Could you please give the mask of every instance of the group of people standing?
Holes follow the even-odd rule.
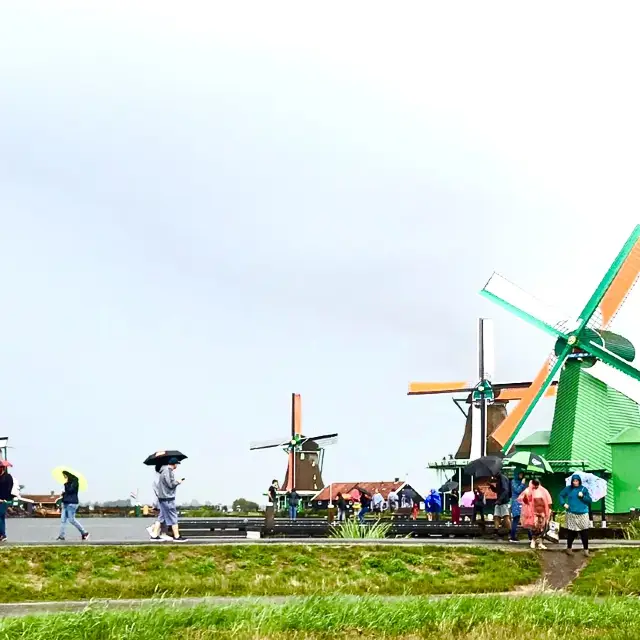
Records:
[[[524,472],[520,471],[510,480],[500,472],[489,487],[496,493],[496,502],[494,510],[494,522],[497,530],[503,528],[509,531],[510,542],[516,542],[518,527],[526,528],[532,549],[546,549],[543,540],[548,529],[552,511],[552,498],[549,492],[536,477],[527,483]],[[592,499],[587,488],[583,486],[580,474],[573,474],[569,485],[562,490],[559,496],[559,501],[566,513],[567,543],[567,553],[572,554],[574,540],[579,536],[582,542],[584,554],[589,555],[588,533],[591,526],[589,511]],[[476,513],[475,501],[484,503],[484,494],[477,488],[474,503],[474,522]]]

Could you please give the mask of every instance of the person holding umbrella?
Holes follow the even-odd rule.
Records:
[[[64,489],[59,499],[61,500],[61,522],[60,531],[57,540],[64,541],[67,523],[71,523],[79,532],[83,541],[88,540],[89,534],[80,523],[76,520],[76,513],[79,506],[80,474],[73,473],[65,468],[59,468],[54,471],[54,477],[63,480]],[[85,484],[83,481],[83,489]]]
[[[174,540],[180,542],[186,541],[179,531],[176,501],[176,490],[178,486],[184,482],[184,478],[178,480],[175,476],[175,471],[180,463],[177,457],[170,457],[165,465],[161,466],[159,477],[156,484],[156,489],[159,506],[160,516],[157,524],[162,522],[172,529]],[[154,530],[155,536],[151,537],[159,537],[159,530]]]

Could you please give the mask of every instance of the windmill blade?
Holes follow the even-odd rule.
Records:
[[[271,439],[273,440],[261,441],[255,441],[250,443],[249,449],[252,450],[266,449],[286,446],[288,444],[287,441],[283,441],[282,439]]]
[[[636,380],[640,380],[640,371],[634,367],[627,361],[623,359],[605,347],[597,343],[592,340],[584,341],[580,341],[580,346],[595,357],[611,367],[627,375]]]
[[[624,295],[620,298],[624,285],[625,280],[631,277],[634,267],[629,265],[625,270],[625,266],[630,259],[630,265],[635,265],[639,257],[633,253],[638,251],[637,246],[640,239],[640,225],[636,225],[634,229],[582,311],[579,317],[580,323],[580,329],[587,325],[602,303],[606,302],[602,320],[604,325],[604,316],[605,310],[610,321],[624,299]],[[619,284],[609,298],[605,301],[605,298],[616,282],[620,275]]]
[[[493,320],[486,318],[480,318],[478,326],[478,373],[480,381],[484,380],[493,381],[495,374],[495,354],[494,339]]]
[[[525,392],[531,385],[530,381],[525,383],[518,383],[514,385],[494,385],[495,398],[496,400],[507,401],[518,401],[522,399]],[[555,397],[557,394],[557,387],[558,381],[554,380],[545,392],[543,397]]]
[[[561,368],[571,349],[567,344],[554,363],[553,358],[548,358],[528,389],[523,392],[522,398],[514,409],[493,433],[491,437],[502,447],[503,452],[508,452],[509,448],[528,417]]]
[[[471,409],[472,414],[471,421],[471,434],[470,453],[469,455],[471,460],[479,458],[482,454],[481,431],[481,409],[472,402]]]
[[[302,426],[301,403],[301,394],[292,393],[292,398],[291,430],[292,436],[297,434],[300,435],[302,434]]]
[[[327,434],[315,437],[309,437],[304,441],[312,441],[316,443],[319,447],[323,448],[337,443],[338,439],[338,435],[336,432],[332,434]]]
[[[608,385],[637,403],[640,404],[640,382],[617,370],[599,361],[592,367],[583,369],[583,371]]]
[[[620,269],[609,287],[606,291],[599,306],[602,328],[606,329],[611,323],[627,298],[637,281],[640,274],[640,239],[636,241],[631,250],[624,260]]]
[[[570,332],[568,319],[570,316],[542,302],[507,280],[495,272],[480,293],[480,294],[517,315],[531,324],[556,337],[566,336]]]
[[[425,395],[449,393],[462,392],[469,392],[473,391],[475,385],[473,383],[456,381],[457,382],[413,382],[409,383],[408,395]]]

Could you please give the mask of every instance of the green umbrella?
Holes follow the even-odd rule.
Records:
[[[526,472],[533,473],[553,473],[553,469],[546,459],[538,454],[526,451],[522,451],[515,454],[508,459],[507,464],[518,467],[522,467]]]

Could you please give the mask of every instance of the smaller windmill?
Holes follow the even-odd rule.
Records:
[[[302,431],[301,398],[300,394],[293,393],[291,409],[291,429],[289,439],[278,439],[262,442],[254,442],[250,444],[250,450],[261,450],[275,448],[282,448],[288,455],[288,464],[284,482],[282,487],[286,492],[295,488],[298,493],[310,492],[314,494],[324,488],[322,477],[322,470],[324,458],[324,448],[337,442],[338,434],[334,433],[310,437],[303,435]]]
[[[506,406],[508,402],[520,400],[531,382],[521,382],[499,383],[495,382],[495,363],[493,321],[487,318],[480,318],[478,324],[478,380],[474,382],[461,381],[449,382],[413,382],[409,384],[408,395],[459,394],[464,393],[468,396],[466,401],[472,406],[468,414],[463,411],[467,419],[464,436],[455,457],[459,459],[474,459],[489,454],[499,453],[499,449],[493,450],[490,436],[507,417]],[[555,385],[547,390],[546,395],[555,395]],[[454,399],[458,406],[462,400]]]

